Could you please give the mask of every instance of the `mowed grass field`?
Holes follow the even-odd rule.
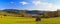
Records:
[[[36,22],[35,19],[36,18],[30,18],[18,17],[3,17],[1,18],[0,16],[0,24],[60,24],[60,17],[52,18],[41,18],[41,21],[40,22]]]

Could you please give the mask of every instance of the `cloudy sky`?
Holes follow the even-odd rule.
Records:
[[[0,0],[0,10],[7,9],[13,9],[26,10],[46,10],[44,11],[48,10],[53,11],[59,9],[60,9],[60,0]]]

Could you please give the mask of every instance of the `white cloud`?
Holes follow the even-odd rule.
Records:
[[[33,1],[32,3],[37,6],[38,5],[42,4],[41,3],[40,1]]]
[[[19,2],[23,5],[25,5],[29,3],[22,1],[24,2]]]
[[[45,2],[42,2],[42,5],[47,5],[49,3]]]
[[[53,4],[51,3],[46,2],[42,2],[34,0],[32,3],[37,6],[42,5],[48,8],[52,8]]]
[[[53,4],[51,3],[50,2],[47,6],[48,8],[52,8]]]
[[[60,9],[60,5],[54,5],[55,10],[56,9]]]
[[[34,0],[32,3],[38,7],[34,8],[31,9],[35,10],[50,10],[52,11],[57,10],[53,8],[53,4],[51,3],[45,2],[41,2],[37,0],[38,1]],[[41,6],[41,7],[40,8],[40,6]]]
[[[47,7],[48,8],[52,8],[53,4],[51,3],[49,3],[45,2],[47,3],[42,3],[42,5]]]
[[[32,2],[34,5],[38,6],[38,7],[31,8],[27,10],[44,10],[47,11],[47,10],[53,11],[56,10],[56,8],[53,8],[53,4],[52,3],[48,3],[48,2],[40,2],[40,1],[34,1]],[[24,2],[24,1],[23,2],[20,2],[22,5],[29,4],[27,2]],[[41,6],[42,4],[43,6]],[[39,5],[40,5],[40,6]],[[40,7],[41,6],[41,7]],[[42,8],[41,7],[42,7]]]

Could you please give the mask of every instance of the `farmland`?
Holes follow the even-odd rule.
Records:
[[[19,17],[15,17],[8,16],[0,18],[0,24],[60,24],[60,17],[52,18],[41,18],[41,21],[40,22],[36,22],[35,19],[36,18],[29,18]]]

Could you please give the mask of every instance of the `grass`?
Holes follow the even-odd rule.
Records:
[[[35,19],[36,18],[30,18],[18,17],[4,17],[0,18],[0,24],[60,24],[60,17],[52,18],[41,18],[41,21],[40,22],[36,22]]]

